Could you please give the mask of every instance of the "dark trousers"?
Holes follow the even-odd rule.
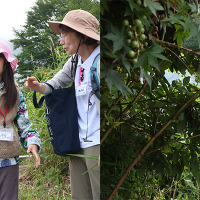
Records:
[[[0,200],[18,200],[18,193],[19,175],[19,165],[13,165],[15,166],[4,167],[0,167]]]

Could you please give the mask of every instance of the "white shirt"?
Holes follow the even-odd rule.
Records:
[[[79,116],[78,120],[79,126],[79,135],[81,146],[81,148],[87,148],[96,145],[100,144],[100,116],[98,112],[97,108],[95,104],[95,94],[91,97],[90,101],[92,105],[88,107],[88,103],[89,95],[92,89],[91,82],[91,74],[90,67],[91,67],[96,56],[96,55],[100,53],[100,46],[97,46],[96,48],[83,64],[81,61],[81,58],[79,59],[76,72],[75,81],[75,85],[77,104]],[[80,81],[80,70],[81,68],[85,70],[82,73],[84,78],[83,81]],[[84,90],[83,94],[78,92],[80,88],[83,92]],[[85,142],[86,137],[89,142]]]

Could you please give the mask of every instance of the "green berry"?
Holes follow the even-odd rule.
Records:
[[[133,32],[132,31],[128,31],[127,35],[128,33],[128,36],[132,37],[130,36],[133,36]]]
[[[132,41],[132,47],[135,48],[139,48],[139,44],[138,41]]]
[[[139,37],[140,40],[142,41],[146,39],[146,35],[145,34],[141,34]]]
[[[140,5],[142,4],[141,0],[137,0],[136,2],[139,6]]]
[[[122,22],[124,26],[128,26],[129,25],[129,21],[126,19],[125,18]]]
[[[138,60],[139,59],[135,58],[132,60],[135,65],[138,61]]]
[[[132,58],[135,56],[135,52],[133,50],[129,50],[128,55],[131,59]]]
[[[147,20],[147,16],[145,15],[144,15],[141,17],[145,20]]]
[[[140,27],[138,28],[143,27],[142,21],[138,19],[136,19],[135,22],[136,27]]]
[[[131,39],[127,39],[127,43],[130,44],[131,44]]]
[[[145,31],[146,30],[142,27],[140,27],[138,31],[140,33],[144,33]]]

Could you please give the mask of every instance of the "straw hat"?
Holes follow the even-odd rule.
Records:
[[[59,27],[60,24],[67,26],[85,35],[98,41],[100,41],[100,36],[98,35],[98,31],[99,23],[97,19],[93,15],[86,11],[82,10],[72,10],[67,13],[62,22],[50,21],[48,21],[48,23],[51,29],[57,34],[61,34]]]
[[[4,54],[4,55],[6,59],[11,65],[11,67],[13,71],[18,67],[17,62],[18,64],[18,60],[14,58],[11,57],[11,49],[5,42],[1,41],[0,42],[0,53]]]

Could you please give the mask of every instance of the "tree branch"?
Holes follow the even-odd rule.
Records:
[[[200,54],[196,52],[193,51],[193,50],[185,48],[186,47],[179,46],[173,43],[171,43],[164,41],[158,39],[151,35],[151,37],[152,37],[154,41],[163,46],[166,47],[171,46],[169,47],[174,47],[174,48],[183,50],[187,52],[188,53],[196,55],[200,57]]]

